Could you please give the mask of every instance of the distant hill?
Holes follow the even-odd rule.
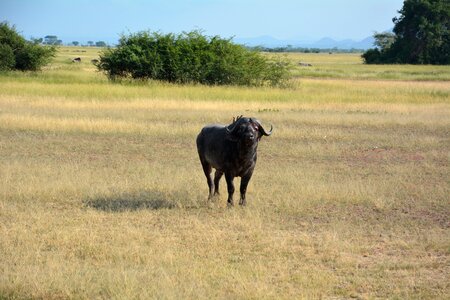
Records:
[[[326,37],[314,42],[304,42],[296,40],[281,40],[274,38],[270,36],[259,36],[261,37],[249,38],[235,38],[232,40],[236,43],[245,45],[250,47],[259,46],[271,48],[278,47],[285,47],[290,44],[293,47],[311,48],[328,49],[334,48],[345,49],[368,49],[373,47],[373,43],[374,41],[373,37],[368,37],[362,40],[356,41],[351,39],[339,40],[340,41],[327,37]]]

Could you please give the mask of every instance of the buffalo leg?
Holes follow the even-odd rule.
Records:
[[[214,195],[219,195],[219,183],[221,178],[223,174],[223,172],[216,170],[214,180],[214,187],[215,185]]]
[[[246,175],[241,178],[240,191],[240,200],[239,204],[243,206],[247,205],[246,204],[246,193],[247,187],[252,175],[252,173],[251,173],[247,175]]]
[[[227,174],[226,172],[225,176],[227,184],[228,193],[228,197],[227,204],[228,206],[232,206],[234,205],[233,200],[233,196],[235,188],[234,187],[233,181],[233,177],[231,174]]]
[[[209,194],[208,199],[211,199],[213,195],[214,191],[214,185],[211,174],[212,170],[212,169],[211,165],[207,163],[202,160],[203,161],[201,161],[204,173],[207,179],[207,182],[209,190]]]

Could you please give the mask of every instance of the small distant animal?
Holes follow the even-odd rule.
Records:
[[[300,67],[301,66],[305,66],[309,67],[313,65],[309,63],[307,63],[299,62]]]
[[[72,62],[75,63],[80,63],[81,62],[81,58],[79,57],[72,59]]]
[[[219,182],[224,173],[226,180],[228,193],[227,206],[234,206],[233,195],[235,190],[233,182],[234,177],[241,177],[240,190],[240,205],[246,205],[246,192],[248,184],[252,176],[257,160],[257,149],[258,143],[263,136],[270,136],[274,130],[272,124],[270,130],[266,131],[257,119],[239,116],[233,119],[232,123],[228,125],[209,125],[204,127],[198,135],[196,141],[198,153],[203,170],[206,177],[209,190],[209,199],[219,194]],[[213,168],[215,171],[214,181],[211,174]]]

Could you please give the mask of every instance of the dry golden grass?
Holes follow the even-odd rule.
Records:
[[[330,78],[336,78],[343,79],[350,78],[356,80],[402,80],[425,81],[450,81],[450,70],[448,66],[425,65],[367,65],[362,63],[361,53],[347,54],[331,53],[333,54],[323,53],[318,54],[308,53],[290,53],[285,56],[295,65],[294,75],[301,77]],[[312,64],[310,67],[299,66],[299,62]]]
[[[449,179],[450,107],[448,82],[370,81],[323,79],[301,79],[288,90],[225,87],[175,86],[157,83],[143,84],[110,84],[93,71],[88,62],[74,66],[69,63],[69,47],[53,66],[39,75],[17,74],[0,76],[0,298],[87,298],[121,299],[142,298],[260,298],[279,299],[349,298],[446,299],[450,291]],[[225,185],[220,198],[208,204],[206,183],[196,153],[195,138],[201,127],[208,123],[227,123],[237,114],[254,116],[275,127],[273,136],[261,140],[257,167],[249,186],[247,208],[226,209]]]

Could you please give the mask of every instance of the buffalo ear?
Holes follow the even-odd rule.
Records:
[[[262,137],[265,134],[262,132],[264,129],[261,130],[262,126],[260,124],[258,120],[254,120],[253,127],[256,130],[258,135],[257,140],[259,141]]]

